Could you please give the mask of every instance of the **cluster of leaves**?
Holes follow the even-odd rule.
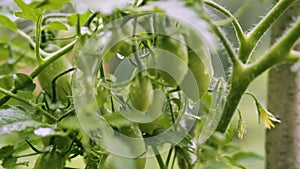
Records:
[[[252,65],[245,71],[241,62],[249,58],[237,58],[230,45],[219,29],[204,12],[202,1],[142,1],[126,2],[117,0],[94,2],[57,0],[34,0],[29,3],[22,0],[14,0],[19,9],[15,12],[13,5],[1,9],[9,12],[0,16],[0,60],[0,149],[0,159],[4,168],[14,168],[18,166],[33,166],[22,158],[38,155],[33,168],[64,168],[66,162],[78,156],[84,157],[85,168],[131,168],[145,168],[146,154],[151,152],[147,149],[152,148],[161,169],[173,168],[175,160],[181,169],[198,168],[246,168],[242,165],[248,160],[258,160],[262,158],[252,153],[248,153],[231,144],[234,132],[230,129],[227,134],[219,133],[212,134],[218,125],[221,132],[225,131],[240,98],[249,83],[257,76],[272,65],[263,60],[257,65]],[[78,92],[72,94],[70,73],[76,71],[86,75],[91,72],[90,68],[85,66],[97,64],[96,77],[93,84],[93,93],[101,113],[101,118],[106,120],[111,127],[106,131],[90,114],[75,116],[76,109],[72,102]],[[169,15],[178,16],[178,12],[185,15],[180,16],[182,20],[191,20],[197,29],[202,29],[207,36],[213,32],[220,38],[233,63],[233,75],[227,79],[216,79],[212,75],[211,62],[204,45],[205,41],[195,29],[187,28],[181,23],[173,20]],[[117,78],[104,68],[111,65],[116,58],[127,59],[133,68],[130,78],[114,87]],[[232,18],[240,43],[241,56],[246,57],[250,54],[259,38],[260,34],[253,33],[252,39],[245,37],[236,20]],[[163,112],[161,116],[152,122],[140,123],[127,120],[123,116],[135,119],[148,117],[138,115],[152,112]],[[278,121],[272,114],[264,110],[254,97],[259,112],[268,122],[268,126],[274,126],[270,120]],[[186,87],[183,80],[189,76],[194,76],[198,92],[189,91],[190,86]],[[107,146],[127,154],[134,154],[136,158],[128,158],[115,155],[106,151]],[[229,12],[216,4],[205,0],[205,4],[217,9],[227,16],[232,17]],[[171,147],[165,161],[161,157],[159,148],[167,145]],[[96,48],[105,49],[103,55],[104,59],[95,63],[89,58],[100,55]],[[184,66],[171,59],[162,59],[161,54],[166,56],[170,53],[175,54]],[[285,61],[295,60],[298,55],[293,53],[287,60],[275,60],[273,65]],[[201,109],[194,114],[190,113],[194,103],[200,103]],[[121,20],[121,25],[111,25],[108,30],[104,27],[117,19]],[[243,120],[240,114],[239,135],[243,137]],[[155,66],[172,74],[172,78],[166,72],[144,68]],[[167,131],[167,135],[159,139],[148,139]],[[232,92],[227,95],[226,80],[230,82]],[[265,58],[272,59],[278,56],[270,51]],[[99,35],[106,43],[92,42]],[[195,121],[194,126],[188,130],[185,126],[191,121]],[[119,135],[135,138],[133,143],[119,136]],[[78,68],[73,67],[71,61],[79,59]],[[124,35],[131,35],[129,39],[117,40]],[[87,126],[87,131],[80,125],[83,120]],[[157,17],[156,13],[167,13],[161,17]],[[86,55],[84,61],[77,53]],[[181,142],[173,141],[183,135]],[[26,149],[34,152],[24,155]],[[162,93],[150,93],[155,89]],[[110,41],[104,39],[111,34]],[[262,27],[262,33],[268,28]],[[225,104],[225,113],[221,114]],[[164,54],[159,49],[169,52]],[[32,81],[37,77],[39,82]],[[98,137],[103,139],[98,143]]]

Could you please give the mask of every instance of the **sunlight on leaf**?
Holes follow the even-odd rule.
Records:
[[[68,30],[68,29],[65,24],[59,21],[55,21],[51,22],[41,29],[46,30]]]
[[[0,25],[4,26],[14,31],[17,31],[17,27],[16,23],[12,21],[7,17],[3,15],[0,15]]]
[[[20,131],[25,129],[26,127],[31,126],[37,126],[39,123],[35,121],[33,121],[28,113],[16,107],[10,106],[5,107],[7,108],[1,109],[0,110],[0,135],[14,131]]]
[[[45,136],[52,135],[56,132],[51,128],[39,128],[34,130],[34,134],[36,134],[38,136]]]
[[[40,10],[36,10],[23,2],[22,0],[14,0],[15,2],[22,11],[16,12],[15,15],[22,18],[28,19],[33,21],[37,21],[38,19],[38,15],[41,11]]]

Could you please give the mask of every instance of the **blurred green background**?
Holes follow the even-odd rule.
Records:
[[[246,95],[242,100],[239,107],[242,113],[243,117],[246,122],[247,130],[247,134],[242,140],[235,136],[234,142],[241,146],[246,150],[258,153],[259,154],[264,157],[264,153],[265,129],[262,124],[258,124],[258,120],[256,112],[254,105],[253,99]],[[245,31],[249,31],[251,27],[253,27],[271,7],[273,4],[273,0],[216,0],[221,4],[234,13],[238,12],[237,17],[240,22],[242,27]],[[258,99],[262,104],[266,106],[267,84],[267,73],[265,73],[254,81],[249,88],[248,91],[255,93]],[[261,55],[269,45],[268,32],[264,37],[259,46],[256,50],[253,57],[250,61],[253,61]],[[237,43],[232,25],[226,24],[224,27],[226,31],[228,37],[231,41],[235,42],[233,46],[237,47],[238,43]],[[247,168],[254,169],[264,169],[264,161],[258,161],[247,165]],[[152,158],[147,161],[147,169],[154,169],[159,168],[155,158]],[[73,162],[68,166],[78,167],[82,166],[83,168],[83,163],[81,159],[73,160]],[[221,15],[215,15],[215,19],[221,20],[225,18]],[[10,0],[0,0],[0,4],[1,3],[5,5]],[[237,116],[236,116],[233,123],[237,125]],[[226,66],[227,57],[224,61],[224,65]],[[239,11],[240,7],[244,10]],[[225,53],[223,57],[226,57]]]

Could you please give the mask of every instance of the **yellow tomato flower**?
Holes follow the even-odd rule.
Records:
[[[240,139],[244,139],[243,138],[246,134],[247,133],[245,121],[243,120],[241,111],[238,109],[239,116],[238,125],[238,136]]]
[[[238,136],[240,139],[244,139],[243,138],[246,134],[247,132],[245,122],[244,120],[239,120],[238,125]]]
[[[258,114],[261,120],[263,121],[266,128],[271,129],[271,127],[274,128],[275,126],[273,122],[276,122],[281,123],[281,121],[275,117],[272,113],[265,109],[261,104],[257,103],[256,103]]]

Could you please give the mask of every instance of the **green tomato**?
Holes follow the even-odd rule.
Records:
[[[108,89],[107,90],[104,86],[100,86],[97,88],[96,99],[97,103],[100,108],[103,107],[103,106],[107,100],[109,93],[110,93]]]
[[[98,167],[98,169],[143,169],[145,168],[146,160],[145,158],[141,158],[137,159],[129,158],[122,157],[110,154],[106,159],[104,165],[104,166],[99,164]],[[134,164],[134,168],[130,167],[130,168],[125,164],[131,163],[133,162]]]
[[[183,82],[180,86],[184,93],[191,99],[195,101],[196,100],[200,98],[206,93],[211,81],[211,76],[208,72],[205,65],[199,57],[193,52],[189,52],[188,58],[189,56],[189,62],[188,66],[190,70],[186,76]],[[196,92],[195,91],[195,87],[197,87],[198,93]],[[191,84],[195,84],[193,81],[197,81],[196,82],[196,86]]]
[[[52,81],[57,75],[70,68],[71,68],[71,64],[64,58],[59,58],[59,59],[55,61],[38,74],[38,80],[42,88],[46,93],[52,97]],[[71,75],[68,73],[58,78],[56,82],[56,93],[57,99],[63,103],[67,103],[71,94],[71,84],[70,86],[71,79]]]
[[[113,46],[113,47],[108,50],[104,57],[104,59],[108,59],[112,56],[116,55],[117,53],[125,57],[127,57],[132,54],[132,45],[125,41],[126,40],[122,40],[120,41]]]
[[[54,143],[53,143],[55,146],[56,150],[58,150],[62,152],[66,152],[70,147],[72,143],[72,139],[70,137],[66,136],[50,136],[46,137],[43,137],[42,140],[44,146],[49,146],[50,144],[50,140],[54,140]]]
[[[131,103],[137,110],[141,111],[145,111],[149,109],[150,107],[152,98],[151,97],[151,93],[153,89],[152,86],[150,79],[146,76],[143,76],[142,73],[139,73],[133,80],[130,84],[129,91],[129,98],[131,102]]]
[[[119,42],[112,48],[112,50],[113,52],[121,54],[121,55],[126,57],[132,54],[132,47],[129,43],[124,40],[123,40]]]
[[[142,133],[140,130],[138,125],[134,124],[135,125],[127,126],[119,128],[120,133],[132,138],[137,138],[133,141],[124,140],[129,146],[131,151],[135,154],[142,155],[144,152],[141,151],[146,151],[145,147],[145,143],[143,139]],[[145,168],[146,158],[142,158],[140,157],[137,159],[130,159],[135,161],[134,162],[136,167],[136,169],[141,169]]]
[[[153,49],[155,55],[151,57],[150,58],[150,62],[149,60],[148,66],[150,69],[150,73],[152,75],[157,76],[157,75],[161,78],[168,84],[172,87],[177,87],[183,80],[188,70],[187,63],[188,65],[188,59],[187,48],[183,42],[184,42],[184,37],[181,35],[173,35],[172,37],[163,35],[158,35],[157,37],[157,41],[156,48]],[[153,68],[155,70],[151,70]]]
[[[165,129],[170,128],[172,125],[172,119],[170,115],[166,112],[163,113],[163,114],[156,119],[151,122],[147,123],[139,123],[140,128],[142,132],[152,135],[155,130],[158,129],[163,129],[161,128]]]
[[[35,169],[63,169],[65,165],[65,162],[66,158],[62,156],[59,152],[55,151],[50,151],[52,152],[47,152],[40,155],[39,156],[36,161],[34,168]]]
[[[121,137],[119,138],[123,141],[122,142],[126,144],[133,154],[138,155],[136,156],[141,155],[145,152],[142,151],[146,151],[145,145],[142,134],[137,124],[131,124],[133,125],[123,126],[118,128],[118,131],[122,134],[131,138],[136,138],[133,140],[129,140],[125,138]],[[128,166],[126,166],[126,163],[133,163],[134,168],[129,168],[132,169],[144,169],[145,167],[146,162],[146,158],[141,157],[137,158],[130,158],[118,156],[113,154],[109,154],[105,161],[104,166],[100,166],[101,162],[98,167],[100,169],[128,169]]]

